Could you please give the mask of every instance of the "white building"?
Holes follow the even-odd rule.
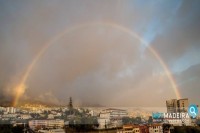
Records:
[[[88,113],[92,116],[97,116],[99,114],[93,110],[92,110]]]
[[[133,129],[133,133],[140,133],[140,131],[139,127],[134,127]]]
[[[108,125],[110,125],[110,113],[100,113],[100,116],[97,120],[99,124],[99,127],[97,128],[102,129],[108,128]]]
[[[32,117],[28,114],[21,114],[19,118],[22,119],[31,119]]]
[[[163,129],[161,124],[154,124],[150,126],[149,127],[149,133],[163,133]]]
[[[0,111],[6,111],[6,108],[4,107],[0,107]]]
[[[106,113],[110,113],[110,117],[112,118],[113,117],[118,117],[122,118],[123,117],[127,117],[128,115],[127,111],[122,109],[118,109],[111,108],[107,109],[106,109],[101,112]]]
[[[54,115],[52,114],[48,114],[48,119],[54,119]]]
[[[3,114],[2,117],[2,119],[9,118],[16,118],[17,116],[17,114]]]
[[[6,110],[7,113],[14,114],[16,112],[16,108],[12,107],[7,107]]]
[[[38,130],[39,133],[65,133],[64,129],[52,129],[50,130]]]
[[[122,125],[122,118],[128,116],[128,114],[126,110],[118,109],[108,108],[110,109],[106,109],[104,110],[100,113],[100,117],[98,118],[99,128],[99,129],[112,128],[121,127]]]
[[[63,128],[64,126],[64,120],[58,119],[53,120],[55,119],[51,120],[30,120],[29,123],[29,127],[34,130],[38,127],[42,128],[43,127],[50,129],[57,128]]]

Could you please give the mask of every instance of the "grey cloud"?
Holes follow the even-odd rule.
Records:
[[[199,7],[198,9],[199,2],[197,1],[191,2],[187,1],[183,1],[179,9],[176,14],[171,21],[171,23],[164,32],[157,35],[157,36],[151,44],[160,54],[165,61],[170,65],[172,63],[176,61],[176,59],[180,58],[189,51],[193,48],[198,49],[200,49],[199,45],[200,41],[199,39],[200,37],[200,25],[199,27],[200,20]]]
[[[198,99],[200,92],[199,88],[200,74],[200,64],[195,64],[197,65],[194,65],[190,67],[184,71],[180,73],[175,75],[176,79],[178,83],[178,87],[183,97],[189,97],[191,103],[200,105],[199,101],[199,97]]]
[[[162,67],[149,50],[144,53],[144,60],[141,56],[140,49],[140,42],[126,33],[114,28],[104,25],[98,26],[87,26],[84,28],[76,30],[65,35],[49,48],[40,59],[31,72],[26,83],[27,89],[22,100],[40,100],[44,102],[47,100],[55,104],[59,101],[65,105],[71,95],[77,104],[86,104],[95,105],[95,104],[119,106],[139,106],[140,104],[144,106],[159,106],[164,105],[166,99],[170,99],[170,97],[175,97],[170,84],[166,76],[159,73],[159,71],[163,71]],[[154,22],[154,19],[158,20],[159,27],[154,40],[151,45],[157,50],[166,62],[171,62],[180,57],[192,47],[199,48],[198,42],[199,36],[199,16],[198,9],[192,8],[193,4],[186,5],[189,2],[183,2],[176,12],[173,3],[149,1],[148,3],[142,2],[140,6],[134,2],[128,1],[81,1],[29,1],[8,1],[0,3],[0,75],[1,99],[5,99],[12,100],[13,96],[11,90],[20,80],[26,69],[35,56],[44,45],[55,36],[67,29],[83,23],[108,22],[113,22],[138,32],[141,36],[148,27],[150,22]],[[150,98],[155,102],[146,101],[145,98]],[[160,96],[154,98],[155,94]],[[163,94],[169,94],[164,97]]]

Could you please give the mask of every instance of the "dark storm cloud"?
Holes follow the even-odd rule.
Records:
[[[187,1],[183,1],[181,5],[177,11],[175,16],[171,19],[170,25],[167,28],[163,33],[157,35],[157,36],[151,44],[160,53],[164,60],[170,64],[176,62],[176,59],[180,58],[189,51],[194,48],[200,50],[200,39],[199,41],[200,35],[200,25],[199,27],[200,19],[200,7],[199,9],[200,2],[198,1],[193,1],[191,2]]]

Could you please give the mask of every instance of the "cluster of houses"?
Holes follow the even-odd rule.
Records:
[[[61,116],[65,115],[65,111],[67,111],[67,108],[52,108],[46,109],[42,108],[39,110],[34,110],[30,111],[28,110],[24,110],[12,107],[0,107],[0,120],[3,121],[9,120],[13,121],[13,125],[21,124],[25,123],[28,124],[31,129],[43,132],[45,131],[42,129],[63,129],[64,126],[69,125],[69,121],[63,121],[65,120],[60,117]],[[159,123],[153,122],[153,124],[148,124],[143,123],[143,125],[138,124],[138,125],[131,124],[125,125],[123,124],[122,119],[125,117],[129,117],[127,110],[121,109],[111,108],[107,108],[109,109],[104,109],[99,111],[92,109],[89,110],[87,115],[94,116],[96,117],[99,125],[96,129],[99,130],[115,129],[119,133],[169,133],[171,129],[171,127],[167,128],[168,129],[163,128],[163,126],[162,122]],[[173,121],[170,119],[166,119],[169,125],[177,125],[175,122],[178,121],[173,119]],[[35,117],[31,116],[32,113],[39,114],[39,116],[35,116]],[[74,113],[73,115],[68,115],[67,118],[70,117],[75,118],[75,117]],[[45,115],[46,113],[46,118],[40,119]],[[82,112],[84,110],[78,109],[79,112]],[[18,122],[16,121],[21,121],[19,120],[26,120],[24,121]]]
[[[169,128],[164,130],[163,127],[163,125],[162,124],[158,124],[144,125],[137,125],[129,124],[127,125],[123,125],[123,128],[117,131],[117,133],[164,133],[162,132],[166,133],[170,133],[170,131],[173,130]]]

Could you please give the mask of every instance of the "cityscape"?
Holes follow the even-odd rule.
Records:
[[[0,0],[0,133],[200,133],[200,51],[200,0]]]
[[[188,130],[199,132],[200,128],[198,125],[200,125],[200,117],[199,115],[194,118],[190,117],[192,116],[187,117],[189,102],[188,98],[182,99],[176,99],[166,100],[166,108],[167,112],[163,112],[166,116],[166,113],[172,113],[171,117],[167,115],[167,117],[158,117],[154,115],[160,112],[148,111],[144,109],[140,109],[139,113],[133,113],[138,111],[135,110],[130,111],[130,108],[123,109],[119,108],[95,107],[74,107],[72,97],[70,97],[68,106],[62,107],[51,107],[46,105],[38,104],[26,104],[20,107],[0,107],[0,125],[0,129],[5,132],[18,132],[35,133],[33,132],[45,133],[60,132],[58,133],[73,132],[93,132],[130,133],[171,133],[179,131],[184,131],[184,128]],[[182,113],[186,115],[184,117],[180,117],[172,116],[176,113]]]

